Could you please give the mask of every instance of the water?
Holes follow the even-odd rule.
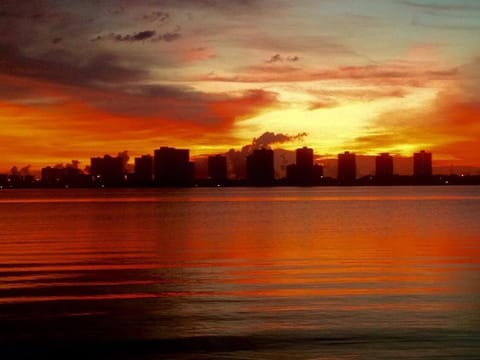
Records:
[[[364,359],[381,358],[436,359],[440,358],[479,359],[480,353],[480,187],[356,187],[352,188],[295,188],[133,189],[29,190],[0,191],[0,344],[3,354],[13,358],[61,355],[66,358],[189,358]]]

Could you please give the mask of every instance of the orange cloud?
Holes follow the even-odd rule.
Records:
[[[469,101],[452,91],[440,92],[432,104],[427,108],[417,110],[399,111],[393,111],[382,114],[370,124],[366,131],[365,135],[357,137],[351,145],[352,149],[363,152],[387,151],[405,154],[405,149],[411,152],[425,148],[433,153],[436,164],[444,163],[460,165],[480,165],[478,158],[478,145],[480,141],[480,125],[477,120],[480,116],[480,102]]]
[[[108,91],[52,83],[40,80],[8,76],[1,76],[2,84],[0,90],[0,118],[3,125],[0,150],[8,156],[3,156],[0,165],[0,173],[13,165],[30,163],[36,167],[78,159],[85,161],[91,156],[113,153],[123,150],[130,150],[135,154],[149,152],[162,144],[192,147],[201,144],[224,144],[228,141],[236,141],[230,132],[236,121],[256,114],[278,104],[276,94],[263,90],[252,90],[233,93],[203,93],[184,87],[156,86],[136,86],[137,93],[129,93],[115,89]]]
[[[354,66],[344,66],[335,68],[315,70],[309,69],[305,69],[295,66],[274,63],[271,65],[253,66],[239,70],[238,74],[233,75],[212,73],[198,77],[194,80],[201,81],[209,81],[255,83],[284,82],[300,82],[334,80],[345,80],[378,85],[425,86],[426,81],[441,80],[447,80],[456,78],[458,74],[458,69],[454,68],[445,69],[441,68],[437,69],[428,67],[425,64],[415,63]]]
[[[186,64],[198,62],[209,59],[215,56],[215,52],[211,48],[205,47],[197,47],[193,48],[190,48],[186,50],[182,53],[182,61]]]

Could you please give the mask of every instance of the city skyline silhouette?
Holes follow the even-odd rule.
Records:
[[[27,174],[0,174],[0,188],[33,187],[183,187],[206,186],[310,186],[395,185],[451,185],[480,184],[480,175],[433,174],[432,154],[424,150],[414,153],[412,157],[413,162],[411,175],[400,175],[394,171],[395,158],[387,152],[375,156],[375,169],[369,174],[361,176],[357,174],[356,153],[345,151],[337,155],[336,176],[324,176],[324,166],[316,162],[314,150],[305,146],[295,150],[295,162],[288,164],[285,168],[285,175],[279,176],[275,171],[274,150],[266,148],[254,149],[243,158],[245,172],[244,176],[236,177],[229,173],[228,169],[232,167],[232,161],[225,153],[208,156],[208,177],[201,177],[196,169],[195,162],[190,160],[189,150],[163,146],[153,151],[153,155],[147,154],[135,158],[133,172],[128,166],[129,157],[127,151],[121,152],[115,157],[107,154],[102,157],[91,157],[89,166],[84,170],[78,169],[78,162],[73,161],[71,166],[49,166],[42,168],[40,178]]]

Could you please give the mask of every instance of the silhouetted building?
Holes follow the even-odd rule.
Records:
[[[318,184],[322,181],[323,177],[323,166],[318,164],[315,164],[313,167],[313,184]]]
[[[135,171],[134,169],[134,174],[133,178],[136,185],[151,185],[153,180],[153,157],[150,155],[143,155],[140,157],[136,157],[134,161]]]
[[[101,185],[110,186],[122,186],[125,182],[125,177],[123,163],[123,159],[120,157],[113,157],[109,155],[105,155],[102,159],[102,157],[91,158],[90,173],[92,175],[94,183]]]
[[[27,175],[29,174],[21,176],[21,178],[22,186],[29,187],[33,186],[33,185],[35,182],[35,177],[32,175]]]
[[[297,149],[296,150],[296,161],[297,167],[309,169],[313,167],[313,162],[314,156],[313,149],[305,147]]]
[[[7,174],[0,175],[0,186],[3,188],[16,188],[31,187],[37,184],[37,182],[34,176],[29,174],[21,173],[14,173],[6,175]]]
[[[414,165],[414,176],[417,177],[423,178],[432,176],[432,154],[428,153],[423,150],[418,153],[414,153],[413,159]]]
[[[383,178],[393,177],[393,157],[387,153],[382,153],[376,157],[375,161],[376,165],[376,169],[375,173],[376,177]]]
[[[49,166],[41,169],[41,185],[49,187],[77,187],[84,186],[88,185],[88,176],[82,173],[82,171],[78,168],[69,166],[65,167],[51,167]]]
[[[292,185],[300,185],[307,186],[319,181],[323,175],[323,167],[318,165],[314,165],[314,156],[313,149],[305,147],[296,150],[296,164],[292,164],[287,166],[287,182]]]
[[[0,188],[7,188],[8,186],[8,175],[6,174],[0,174]]]
[[[342,154],[338,154],[338,176],[337,178],[341,185],[342,184],[347,185],[355,183],[356,177],[356,161],[355,154],[347,151]]]
[[[220,155],[213,156],[208,156],[208,175],[210,179],[216,182],[223,182],[227,180],[227,157]]]
[[[298,178],[298,182],[303,185],[311,185],[313,178],[313,149],[305,147],[296,150],[296,164],[297,168],[296,169]]]
[[[297,166],[296,164],[288,164],[286,168],[286,175],[287,183],[291,185],[297,185],[298,181],[298,177]]]
[[[159,186],[191,186],[194,182],[194,163],[189,161],[189,149],[178,149],[167,147],[162,147],[154,151],[154,173],[155,183]]]
[[[41,171],[41,181],[43,185],[48,186],[62,186],[63,179],[62,175],[61,168],[52,167],[48,166],[49,167],[42,168]]]
[[[63,169],[63,176],[65,181],[65,185],[68,186],[77,187],[86,186],[90,184],[90,177],[81,170],[75,167],[68,166]]]
[[[258,186],[265,186],[272,185],[274,181],[274,157],[273,150],[267,149],[261,149],[259,150],[254,150],[252,154],[248,155],[246,159],[246,171],[247,183]]]
[[[7,179],[8,185],[8,187],[14,187],[12,188],[21,187],[23,183],[23,181],[22,176],[21,176],[17,174],[10,174]]]

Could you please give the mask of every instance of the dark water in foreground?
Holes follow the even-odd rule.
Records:
[[[480,359],[480,187],[415,187],[369,188],[320,188],[129,190],[28,190],[0,191],[0,357],[6,358],[63,356],[67,358],[197,358],[364,359],[381,358],[436,359],[441,358]]]

